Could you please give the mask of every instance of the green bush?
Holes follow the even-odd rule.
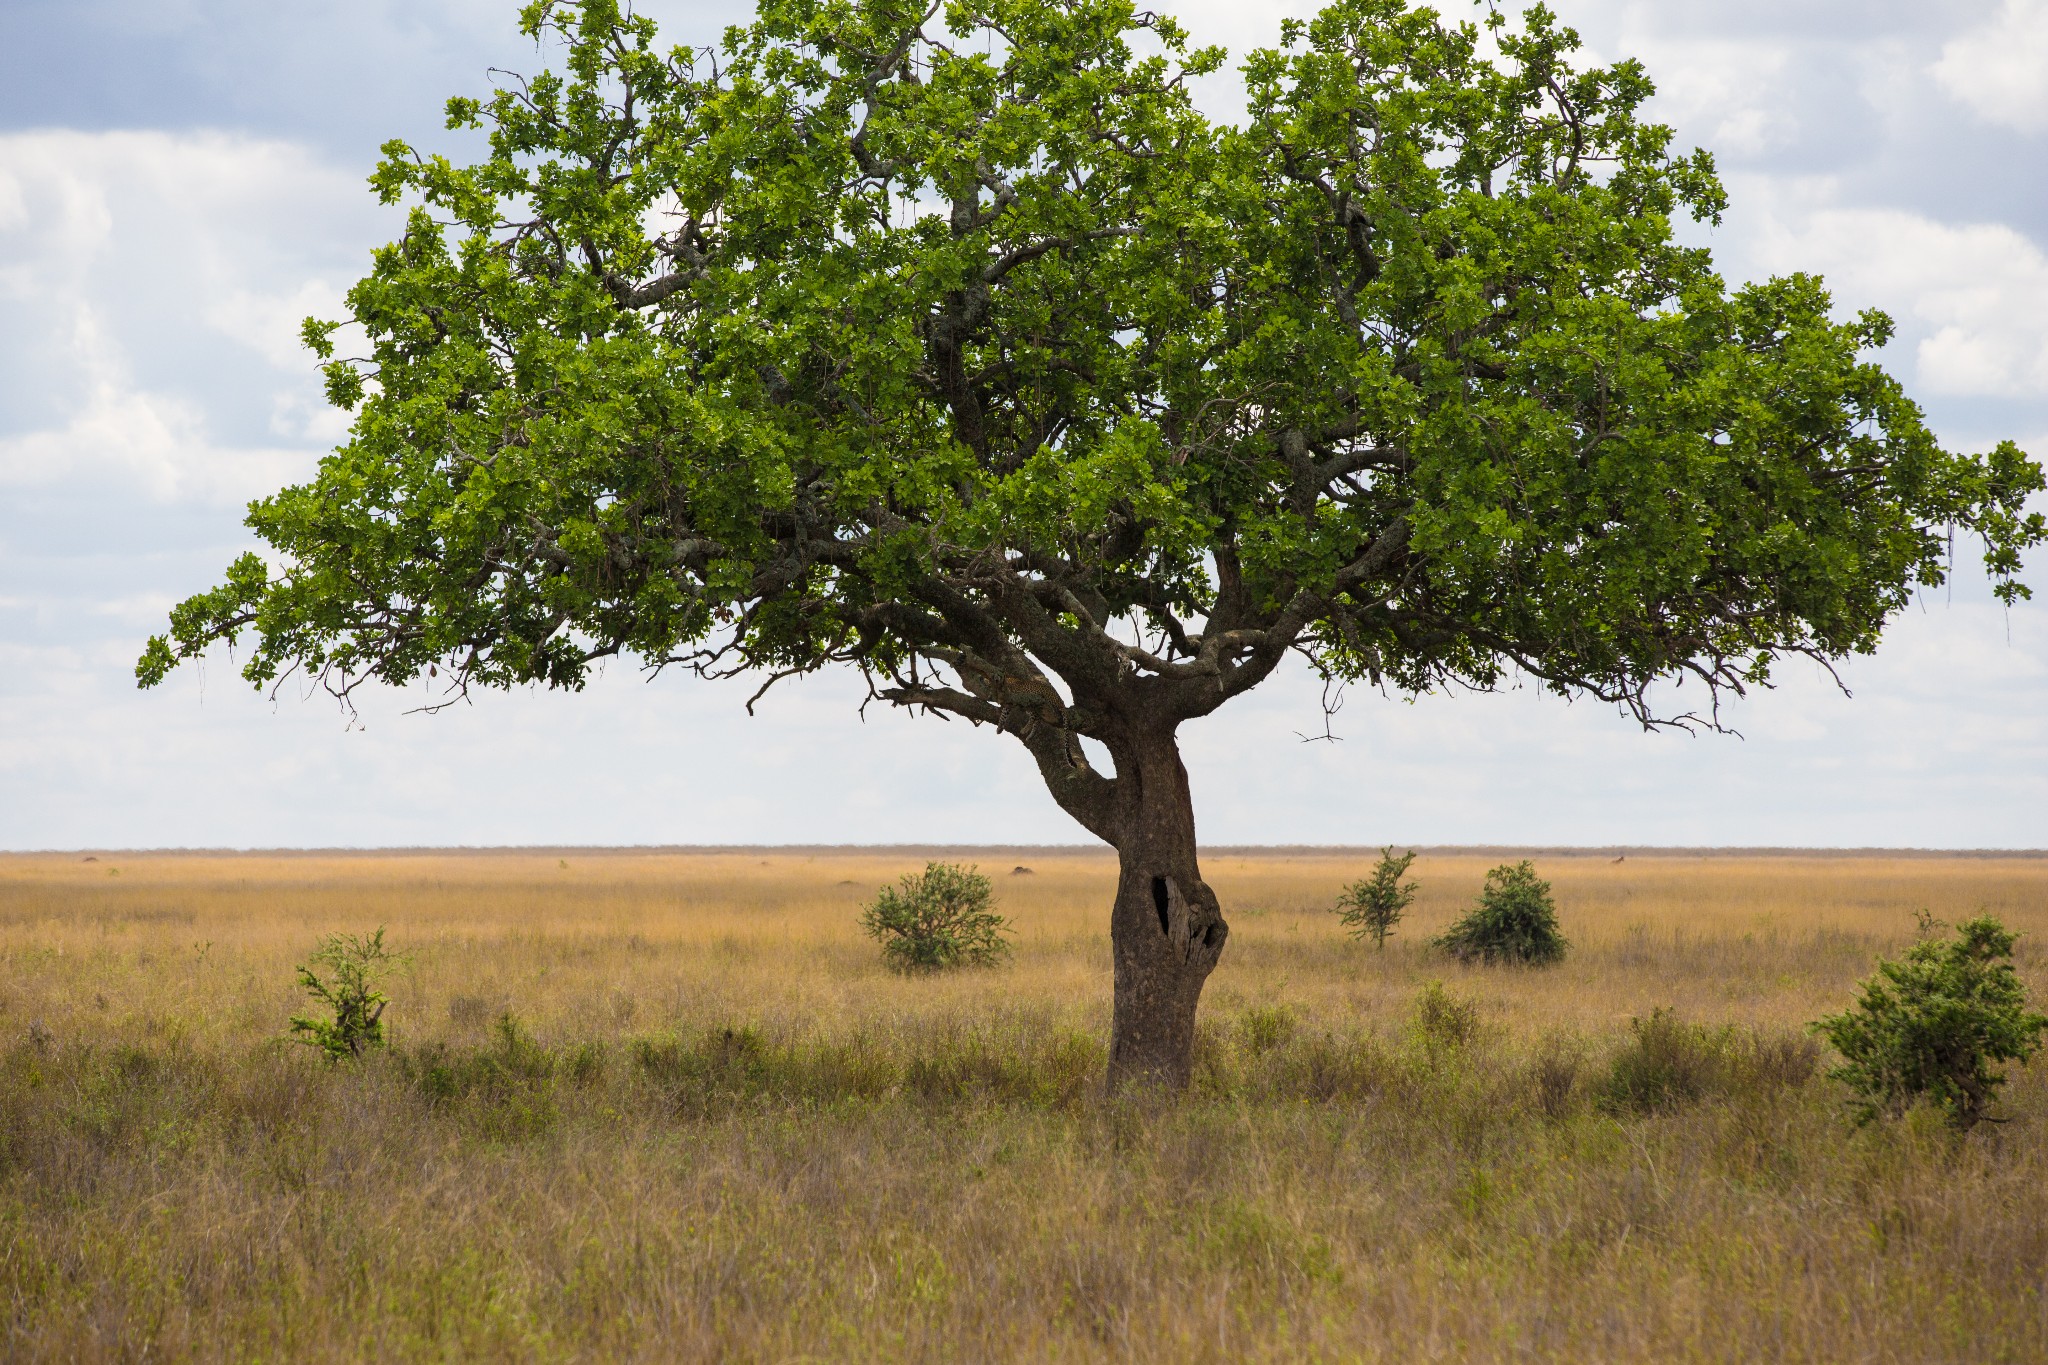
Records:
[[[1817,1065],[1818,1049],[1808,1037],[1739,1033],[1732,1025],[1710,1026],[1680,1020],[1669,1009],[1659,1007],[1648,1017],[1632,1019],[1629,1038],[1614,1054],[1596,1093],[1599,1106],[1609,1113],[1656,1112],[1716,1096],[1760,1096],[1806,1083]]]
[[[1555,962],[1563,956],[1569,944],[1558,930],[1556,911],[1548,883],[1537,877],[1532,862],[1525,860],[1517,864],[1498,866],[1490,871],[1476,906],[1434,942],[1460,961],[1504,962],[1540,965]]]
[[[974,869],[932,861],[921,875],[904,877],[899,888],[884,887],[861,915],[864,931],[880,942],[886,963],[902,972],[928,972],[960,966],[989,966],[1001,961],[1009,951],[1007,922],[990,908],[993,895],[991,881]]]
[[[1416,883],[1402,883],[1400,879],[1415,859],[1413,850],[1395,858],[1389,846],[1384,849],[1370,876],[1347,887],[1337,900],[1335,912],[1346,929],[1354,938],[1372,937],[1377,948],[1383,950],[1384,943],[1416,895]]]
[[[1939,1108],[1954,1127],[1966,1131],[1984,1118],[1995,1091],[2005,1081],[1994,1064],[2028,1058],[2039,1048],[2048,1018],[2027,1011],[2025,990],[2009,961],[2016,936],[1993,917],[1983,916],[1958,926],[1953,939],[1924,939],[1909,949],[1903,961],[1878,960],[1876,975],[1860,983],[1861,996],[1853,1008],[1811,1025],[1844,1059],[1828,1073],[1852,1087],[1861,1122],[1886,1114],[1897,1116],[1922,1098]]]
[[[1441,982],[1432,981],[1425,984],[1415,1001],[1413,1020],[1416,1031],[1425,1044],[1433,1048],[1461,1048],[1476,1036],[1479,1024],[1476,1004],[1447,993]]]
[[[1648,1017],[1632,1019],[1630,1039],[1614,1054],[1598,1096],[1601,1107],[1611,1112],[1651,1112],[1702,1099],[1727,1088],[1736,1066],[1734,1029],[1726,1025],[1714,1028],[1679,1020],[1669,1009],[1658,1007]]]
[[[521,1087],[533,1088],[550,1079],[556,1071],[556,1055],[540,1044],[512,1013],[502,1013],[492,1027],[493,1043],[485,1047],[454,1047],[433,1042],[400,1057],[402,1067],[428,1097],[438,1100],[460,1099],[476,1094],[497,1096]],[[602,1066],[601,1054],[594,1054],[595,1062],[582,1060],[582,1054],[594,1050],[588,1047],[578,1050],[576,1066]],[[579,1084],[589,1078],[578,1076]]]
[[[359,1057],[367,1048],[383,1045],[386,1040],[382,1016],[389,999],[377,987],[376,977],[389,965],[402,961],[402,956],[389,951],[384,944],[384,930],[381,926],[370,935],[336,934],[325,936],[307,964],[297,966],[299,983],[315,1003],[332,1011],[331,1020],[297,1015],[290,1020],[290,1029],[298,1041],[320,1049],[329,1060]],[[332,978],[323,979],[314,967],[326,967]]]
[[[1236,1022],[1240,1045],[1255,1057],[1287,1044],[1296,1031],[1297,1021],[1293,1012],[1284,1006],[1253,1006],[1245,1011]]]

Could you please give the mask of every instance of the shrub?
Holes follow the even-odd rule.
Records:
[[[1815,1069],[1818,1050],[1810,1039],[1738,1032],[1731,1026],[1709,1026],[1681,1021],[1669,1009],[1659,1007],[1647,1018],[1632,1019],[1630,1038],[1610,1059],[1608,1073],[1598,1087],[1598,1105],[1608,1112],[1655,1112],[1714,1096],[1756,1096],[1804,1084]]]
[[[1609,1072],[1598,1092],[1601,1108],[1611,1111],[1651,1112],[1694,1101],[1726,1088],[1734,1068],[1734,1032],[1728,1027],[1712,1028],[1679,1020],[1668,1008],[1658,1007],[1648,1017],[1631,1020],[1631,1037],[1611,1058]]]
[[[1554,962],[1563,956],[1569,944],[1559,931],[1549,883],[1537,877],[1532,863],[1526,860],[1517,864],[1497,866],[1488,873],[1484,888],[1474,908],[1436,940],[1437,945],[1461,961],[1508,962],[1538,965]]]
[[[452,1048],[444,1044],[429,1044],[409,1056],[401,1054],[401,1064],[428,1096],[438,1100],[457,1099],[476,1094],[499,1096],[523,1086],[530,1089],[549,1079],[556,1070],[556,1057],[530,1034],[513,1013],[502,1013],[492,1026],[493,1044],[480,1048]]]
[[[1335,912],[1346,929],[1355,938],[1373,937],[1376,948],[1383,950],[1385,939],[1389,936],[1416,894],[1417,884],[1399,881],[1417,856],[1412,850],[1396,858],[1388,845],[1384,849],[1370,876],[1347,887],[1337,900]]]
[[[1432,981],[1425,985],[1416,998],[1413,1018],[1417,1033],[1430,1047],[1459,1047],[1470,1041],[1478,1032],[1477,1005],[1448,993],[1440,982]]]
[[[1750,1057],[1750,1067],[1755,1086],[1762,1089],[1790,1088],[1806,1084],[1817,1068],[1821,1053],[1819,1045],[1810,1037],[1798,1035],[1755,1036]]]
[[[1009,952],[1006,920],[991,910],[992,883],[974,869],[932,861],[921,875],[904,877],[899,888],[884,887],[862,913],[864,931],[881,943],[885,961],[894,969],[906,972],[936,971],[957,966],[993,966]]]
[[[381,1018],[389,998],[376,988],[380,972],[404,959],[385,947],[383,927],[368,935],[332,934],[324,937],[308,963],[297,967],[299,983],[317,1005],[325,1006],[333,1014],[332,1020],[294,1015],[289,1026],[298,1041],[319,1048],[330,1061],[359,1057],[366,1048],[383,1045],[386,1040]],[[314,967],[326,967],[332,978],[324,980]]]
[[[1997,1087],[2005,1081],[1993,1065],[2029,1057],[2038,1049],[2048,1018],[2027,1011],[2025,990],[2009,962],[2016,936],[1993,917],[1983,916],[1958,926],[1953,939],[1924,939],[1908,950],[1903,961],[1878,960],[1876,975],[1860,983],[1861,996],[1850,1010],[1818,1020],[1811,1028],[1826,1038],[1844,1060],[1828,1074],[1855,1090],[1859,1121],[1867,1122],[1885,1113],[1896,1117],[1922,1098],[1934,1104],[1956,1128],[1966,1131],[1982,1119]]]
[[[1297,1022],[1293,1012],[1283,1006],[1253,1006],[1238,1019],[1238,1034],[1242,1046],[1254,1056],[1260,1055],[1284,1045],[1295,1034]]]
[[[457,1026],[468,1028],[482,1027],[505,1012],[501,1006],[481,995],[458,994],[448,1001],[447,1012],[449,1020]]]
[[[1553,1036],[1546,1039],[1528,1071],[1537,1109],[1546,1117],[1553,1119],[1563,1118],[1570,1112],[1579,1089],[1580,1074],[1584,1060],[1582,1050],[1574,1043]]]
[[[603,1052],[588,1044],[561,1055],[538,1042],[511,1012],[501,1014],[491,1029],[492,1042],[482,1047],[454,1047],[437,1042],[412,1050],[398,1051],[399,1070],[437,1107],[459,1105],[460,1121],[492,1141],[524,1141],[553,1131],[560,1118],[561,1075],[579,1089],[594,1084],[603,1076]]]

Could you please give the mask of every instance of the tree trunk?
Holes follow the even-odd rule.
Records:
[[[1181,1090],[1190,1080],[1196,1008],[1204,983],[1220,957],[1228,931],[1217,898],[1200,876],[1190,790],[1171,729],[1138,736],[1112,750],[1117,770],[1119,882],[1112,918],[1115,1003],[1107,1082],[1112,1091],[1132,1083]]]

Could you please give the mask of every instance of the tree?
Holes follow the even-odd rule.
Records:
[[[1341,924],[1356,938],[1373,937],[1376,948],[1383,951],[1385,939],[1391,934],[1418,891],[1417,883],[1400,881],[1417,855],[1412,850],[1396,857],[1387,845],[1369,877],[1352,883],[1340,894],[1335,909]]]
[[[298,965],[298,983],[315,1005],[327,1007],[334,1015],[330,1021],[309,1016],[292,1016],[289,1028],[299,1042],[318,1048],[331,1062],[359,1057],[365,1050],[384,1045],[387,1039],[381,1017],[389,1002],[376,980],[390,964],[400,963],[404,957],[385,948],[384,931],[381,926],[368,935],[337,933],[324,936],[309,965]],[[331,979],[323,980],[313,967],[329,968]]]
[[[1243,126],[1203,118],[1186,89],[1225,59],[1124,0],[845,0],[770,0],[715,51],[659,50],[653,24],[608,0],[539,0],[521,13],[525,33],[562,44],[566,69],[448,104],[450,127],[487,131],[489,156],[467,167],[390,142],[372,185],[410,216],[347,299],[367,354],[334,359],[332,322],[305,326],[352,432],[311,481],[253,505],[249,523],[271,547],[179,607],[137,666],[145,686],[216,641],[255,633],[244,676],[263,686],[303,668],[346,700],[365,679],[575,688],[604,656],[775,681],[840,663],[862,669],[875,699],[989,725],[1025,745],[1056,802],[1119,853],[1110,1080],[1186,1081],[1197,999],[1228,932],[1203,876],[1177,729],[1261,683],[1292,650],[1328,676],[1412,692],[1530,678],[1619,704],[1645,724],[1713,724],[1713,706],[1666,714],[1652,683],[1690,678],[1710,701],[1767,681],[1774,659],[1865,652],[1918,585],[1942,582],[1951,531],[1978,532],[2004,595],[2043,522],[2023,508],[2042,471],[2010,442],[1979,458],[1943,451],[1897,383],[1861,355],[1891,333],[1880,313],[1835,323],[1821,282],[1803,274],[1731,290],[1671,230],[1673,214],[1713,219],[1724,201],[1710,162],[1638,116],[1652,85],[1635,63],[1575,70],[1575,37],[1539,9],[1483,34],[1397,0],[1341,0],[1248,61]]]

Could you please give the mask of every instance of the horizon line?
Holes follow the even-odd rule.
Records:
[[[966,855],[1115,856],[1116,850],[1102,843],[874,843],[363,845],[240,847],[219,846],[97,847],[0,849],[0,858],[72,856],[310,857],[317,856],[478,856],[501,855],[659,856],[741,854],[823,855]],[[1377,855],[1384,846],[1429,856],[1775,857],[2048,858],[2048,848],[1955,848],[1916,846],[1565,844],[1412,844],[1396,841],[1390,844],[1220,844],[1197,848],[1197,854],[1222,857]]]

